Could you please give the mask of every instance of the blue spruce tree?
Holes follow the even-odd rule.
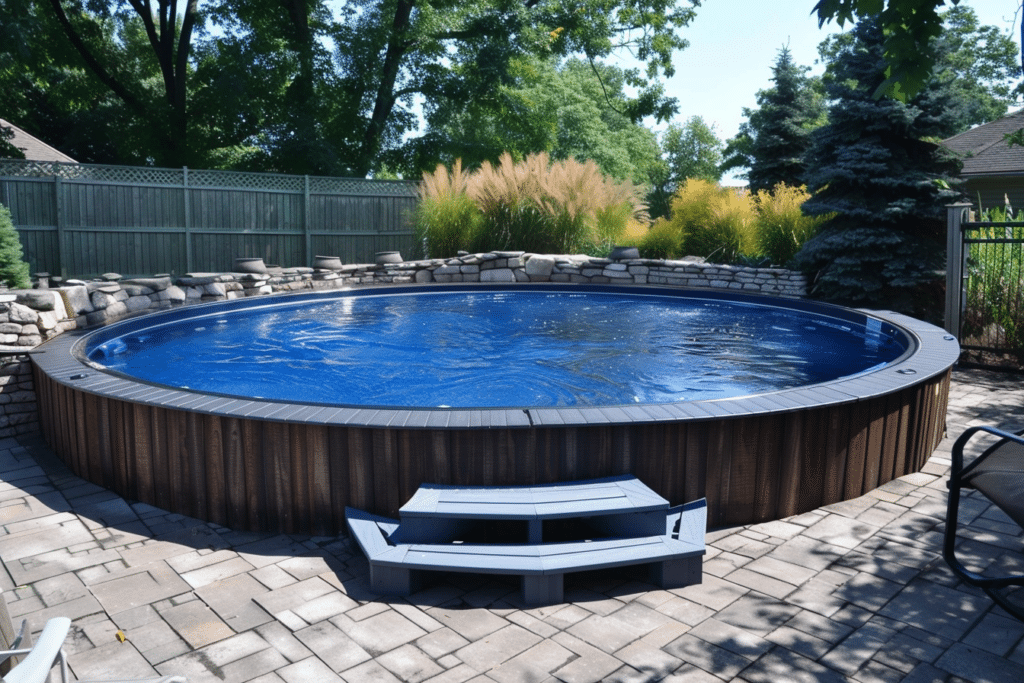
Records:
[[[796,256],[797,266],[814,274],[812,296],[844,304],[895,310],[927,319],[936,319],[942,311],[942,272],[945,260],[945,206],[960,197],[951,187],[959,163],[932,141],[952,135],[956,126],[948,92],[934,81],[906,104],[889,97],[875,98],[875,90],[886,80],[882,29],[875,21],[862,21],[854,28],[854,40],[829,67],[825,86],[830,105],[828,123],[815,131],[806,178],[812,197],[802,208],[809,215],[835,214]]]

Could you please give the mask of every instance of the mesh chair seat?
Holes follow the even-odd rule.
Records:
[[[961,481],[961,486],[977,489],[993,502],[1020,526],[1024,529],[1024,445],[1014,441],[1004,440],[997,444],[979,464],[963,474]]]
[[[967,583],[981,588],[1006,611],[1019,619],[1024,620],[1024,609],[996,590],[1012,586],[1024,586],[1024,575],[985,576],[968,569],[957,558],[955,552],[960,494],[962,488],[976,489],[1024,529],[1024,437],[990,427],[982,426],[967,429],[953,445],[950,478],[947,484],[950,491],[949,495],[944,538],[943,557],[956,576]],[[973,436],[985,432],[999,439],[968,465],[964,466],[964,448]]]

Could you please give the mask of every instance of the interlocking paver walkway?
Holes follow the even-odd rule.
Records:
[[[957,582],[940,557],[951,438],[947,437],[922,471],[890,483],[861,498],[775,522],[710,532],[704,584],[665,591],[645,583],[642,568],[571,575],[566,581],[566,604],[527,609],[517,599],[517,582],[463,574],[447,575],[412,597],[379,599],[368,591],[366,561],[347,539],[240,533],[123,499],[70,474],[38,439],[0,440],[0,588],[16,621],[26,617],[37,632],[50,616],[65,615],[74,619],[67,645],[72,672],[82,678],[184,674],[194,683],[228,681],[268,683],[394,681],[442,683],[640,681],[777,683],[781,682],[1004,683],[1024,680],[1024,624],[1007,616],[982,593]],[[948,417],[949,436],[977,423],[1024,429],[1024,376],[978,370],[956,370]],[[981,499],[968,495],[963,510],[972,524],[964,550],[1000,564],[1024,564],[1022,532]]]

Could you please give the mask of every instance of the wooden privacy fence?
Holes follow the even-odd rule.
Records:
[[[262,257],[266,263],[290,267],[310,265],[314,254],[340,256],[343,262],[373,262],[375,251],[413,251],[415,242],[408,218],[417,201],[415,182],[181,169],[89,165],[0,159],[0,202],[10,209],[32,271],[84,278],[112,271],[127,275],[166,273],[230,271],[235,257]]]

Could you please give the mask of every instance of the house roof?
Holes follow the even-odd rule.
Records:
[[[1015,145],[1010,147],[1004,140],[1004,136],[1024,128],[1024,109],[992,122],[971,129],[943,141],[942,145],[961,156],[963,164],[960,176],[965,178],[981,176],[1024,175],[1024,147]]]
[[[24,153],[26,160],[58,162],[77,163],[74,159],[38,139],[6,120],[0,119],[0,127],[10,127],[14,132],[14,137],[8,141]]]

